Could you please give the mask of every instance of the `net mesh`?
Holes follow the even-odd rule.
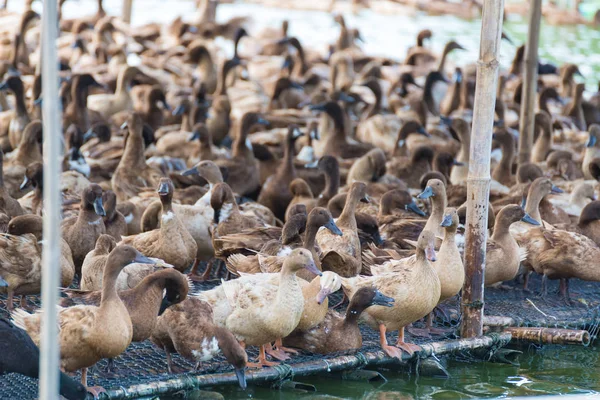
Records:
[[[535,293],[524,292],[516,282],[508,284],[505,288],[486,288],[485,315],[512,317],[518,326],[545,326],[563,328],[588,329],[594,341],[599,328],[600,283],[572,280],[570,287],[572,303],[569,307],[558,296],[558,282],[549,282],[547,298],[542,298]],[[107,361],[103,360],[88,371],[88,385],[101,386],[107,389],[123,387],[171,379],[181,377],[181,373],[191,371],[195,365],[176,355],[172,356],[177,373],[168,374],[164,353],[148,341],[141,343],[132,343],[124,354],[115,360],[115,369],[110,373],[105,371]],[[456,338],[457,327],[460,322],[459,298],[448,300],[436,313],[435,326],[448,328],[448,334],[426,338],[414,336],[409,331],[406,332],[406,340],[417,344]],[[14,374],[0,375],[0,399],[35,399],[37,395],[37,380]],[[195,374],[199,375],[231,372],[232,368],[221,356],[202,364]],[[362,352],[371,352],[380,350],[378,333],[366,326],[362,326],[363,342]],[[335,353],[325,356],[301,352],[287,362],[293,364],[335,358],[345,353]],[[219,283],[218,279],[205,283],[194,283],[195,291],[210,289]],[[0,296],[0,316],[9,317],[6,307],[6,296]],[[330,296],[330,305],[337,305],[342,299],[341,292]],[[529,288],[538,288],[541,281],[538,277],[531,277]],[[257,358],[258,353],[256,348],[248,348],[249,359]],[[39,308],[39,296],[29,296],[29,301]],[[388,341],[395,342],[397,338],[397,332],[388,333]],[[418,328],[424,326],[421,321],[412,325]],[[339,309],[344,309],[347,303],[343,303]]]

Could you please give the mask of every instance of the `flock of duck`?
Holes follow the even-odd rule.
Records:
[[[347,26],[341,14],[334,16],[341,33],[327,55],[319,53],[287,34],[287,27],[248,34],[241,18],[220,25],[209,18],[196,24],[177,19],[168,25],[150,24],[135,29],[104,13],[101,0],[97,14],[75,20],[61,19],[59,44],[64,150],[62,181],[63,213],[60,266],[62,295],[58,309],[62,372],[82,371],[81,385],[63,374],[63,394],[72,399],[85,397],[86,371],[100,360],[117,358],[131,343],[149,340],[164,351],[169,372],[177,372],[172,360],[174,352],[198,365],[221,353],[233,367],[242,387],[246,386],[244,370],[287,360],[299,349],[321,354],[358,349],[362,344],[359,320],[380,333],[381,350],[394,358],[419,351],[419,346],[405,341],[404,328],[424,337],[441,333],[433,325],[435,307],[460,294],[465,278],[463,261],[465,206],[475,79],[474,63],[450,69],[448,55],[464,48],[452,40],[436,55],[426,45],[433,32],[424,29],[402,62],[367,55],[358,46],[359,30]],[[569,279],[600,281],[600,202],[595,200],[596,179],[600,176],[600,92],[585,97],[577,66],[541,64],[535,120],[535,142],[529,162],[516,164],[515,156],[524,51],[520,46],[510,69],[500,74],[496,111],[485,286],[500,286],[520,275],[526,281],[531,273],[541,274],[544,296],[548,279],[560,279],[563,299],[569,302]],[[36,377],[42,310],[31,310],[26,296],[40,294],[43,199],[42,129],[40,105],[44,100],[39,73],[39,15],[29,9],[20,16],[15,35],[3,38],[0,95],[0,166],[0,283],[12,321],[0,321],[3,338],[0,372],[19,372]],[[342,289],[349,302],[345,314],[328,307],[328,295]],[[227,277],[212,289],[194,293],[191,281],[204,281],[214,276]],[[215,39],[219,37],[234,41],[233,56],[227,58]],[[249,363],[245,347],[259,346],[258,362]],[[390,344],[385,333],[398,330],[397,340]],[[425,317],[425,328],[410,327]]]

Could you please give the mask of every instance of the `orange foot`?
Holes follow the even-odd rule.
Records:
[[[248,362],[247,365],[248,368],[259,368],[257,369],[268,367],[272,367],[280,364],[277,362],[272,362],[265,359],[263,360],[259,359],[257,363]]]
[[[402,350],[396,347],[388,345],[382,345],[382,349],[388,356],[398,358],[396,359],[402,360]]]
[[[410,355],[412,356],[415,352],[418,352],[422,350],[420,346],[413,344],[399,341],[396,345],[396,347],[404,351]]]
[[[276,348],[278,347],[272,347],[268,345],[267,344],[266,353],[270,355],[274,358],[281,361],[285,361],[291,358],[281,349]]]
[[[93,395],[94,397],[94,399],[98,399],[100,394],[102,393],[106,393],[106,391],[103,387],[97,386],[93,386],[91,387],[87,387],[87,391]]]

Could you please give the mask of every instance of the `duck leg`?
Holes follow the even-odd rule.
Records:
[[[410,355],[412,356],[415,352],[421,351],[423,349],[419,346],[414,344],[404,342],[404,327],[402,327],[399,331],[398,339],[396,345],[399,349],[401,349],[406,352]]]
[[[541,289],[540,296],[541,299],[545,299],[547,295],[547,277],[544,273],[544,275],[542,275]],[[561,282],[562,284],[562,281]]]
[[[431,321],[430,323],[431,313],[427,318],[426,328],[416,328],[411,324],[407,329],[411,335],[419,337],[427,338],[431,338],[430,331]]]
[[[346,293],[343,293],[343,297],[342,297],[341,301],[334,305],[332,308],[335,309],[341,306],[347,301],[348,301],[348,297],[347,297]]]
[[[387,341],[386,334],[386,328],[384,324],[380,324],[379,326],[380,340],[380,344],[382,349],[388,356],[397,358],[402,361],[402,351],[396,347],[389,345]]]
[[[572,305],[570,300],[569,285],[569,280],[567,279],[561,278],[560,281],[560,291],[561,297],[567,306],[571,306]]]
[[[170,351],[166,349],[164,349],[165,351],[167,364],[167,368],[169,373],[172,374],[174,373],[173,367],[173,363],[172,356]]]
[[[265,346],[266,345],[261,345],[259,349],[259,352],[258,363],[247,363],[247,367],[250,368],[259,368],[270,367],[280,364],[276,362],[271,362],[266,359]]]
[[[437,335],[444,335],[444,336],[448,335],[454,331],[452,328],[442,328],[434,327],[433,324],[434,312],[432,312],[427,316],[426,327],[430,334]]]
[[[189,273],[187,274],[191,281],[202,282],[206,281],[205,276],[207,274],[206,270],[201,276],[199,273],[198,269],[200,262],[197,258],[196,258]],[[211,271],[210,263],[214,260],[211,260],[208,264],[207,262],[207,267],[208,275],[210,275],[210,269]]]
[[[27,298],[25,295],[21,295],[20,300],[20,307],[26,310],[29,310],[29,306]]]
[[[530,291],[530,289],[528,289],[529,278],[530,276],[530,271],[526,271],[524,274],[523,285],[523,291],[527,293],[531,292]]]
[[[13,311],[14,309],[14,292],[10,287],[7,293],[7,310],[9,311]]]

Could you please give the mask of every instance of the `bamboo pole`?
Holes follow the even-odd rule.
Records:
[[[590,344],[591,340],[589,332],[585,330],[577,330],[553,328],[531,327],[509,327],[504,330],[512,335],[511,341],[519,341],[530,342],[540,344],[571,344],[587,346]]]
[[[368,366],[391,365],[406,365],[409,359],[415,357],[403,354],[402,361],[386,355],[381,351],[377,351],[337,357],[329,359],[321,358],[312,361],[290,365],[282,364],[273,368],[267,368],[247,371],[246,376],[248,383],[261,384],[280,381],[294,377],[306,376],[321,373],[329,373]],[[171,393],[183,390],[189,390],[219,385],[234,385],[238,382],[234,373],[219,373],[221,374],[187,375],[165,381],[157,381],[124,388],[113,389],[101,394],[101,399],[119,400],[139,398]],[[505,346],[510,342],[512,336],[508,333],[500,333],[474,338],[428,343],[421,346],[423,350],[419,353],[419,357],[430,357],[462,351]]]
[[[123,0],[122,19],[124,22],[130,24],[131,22],[133,0]]]
[[[42,307],[43,311],[41,325],[39,398],[43,400],[59,399],[59,350],[57,312],[58,291],[60,274],[60,218],[61,209],[60,176],[62,146],[61,111],[58,107],[60,103],[58,90],[59,80],[56,41],[58,34],[58,11],[57,0],[45,0],[43,5],[42,24],[42,50],[41,54],[42,68],[42,90],[44,94],[44,100],[42,104],[43,122],[44,200],[43,243],[42,266]]]
[[[541,11],[541,0],[531,0],[529,10],[528,35],[524,59],[525,69],[523,78],[522,93],[522,98],[520,111],[519,142],[518,163],[521,164],[530,162],[533,143],[533,138],[535,111],[535,104],[537,88],[538,70],[538,50],[540,29]]]
[[[497,85],[497,74],[499,66],[498,56],[501,40],[504,4],[504,0],[485,0],[483,7],[480,49],[477,71],[475,101],[470,148],[469,169],[467,184],[468,188],[467,203],[466,235],[465,256],[466,278],[463,289],[462,318],[461,337],[481,336],[483,332],[482,318],[483,314],[485,255],[487,236],[488,203],[490,184],[490,160]]]

